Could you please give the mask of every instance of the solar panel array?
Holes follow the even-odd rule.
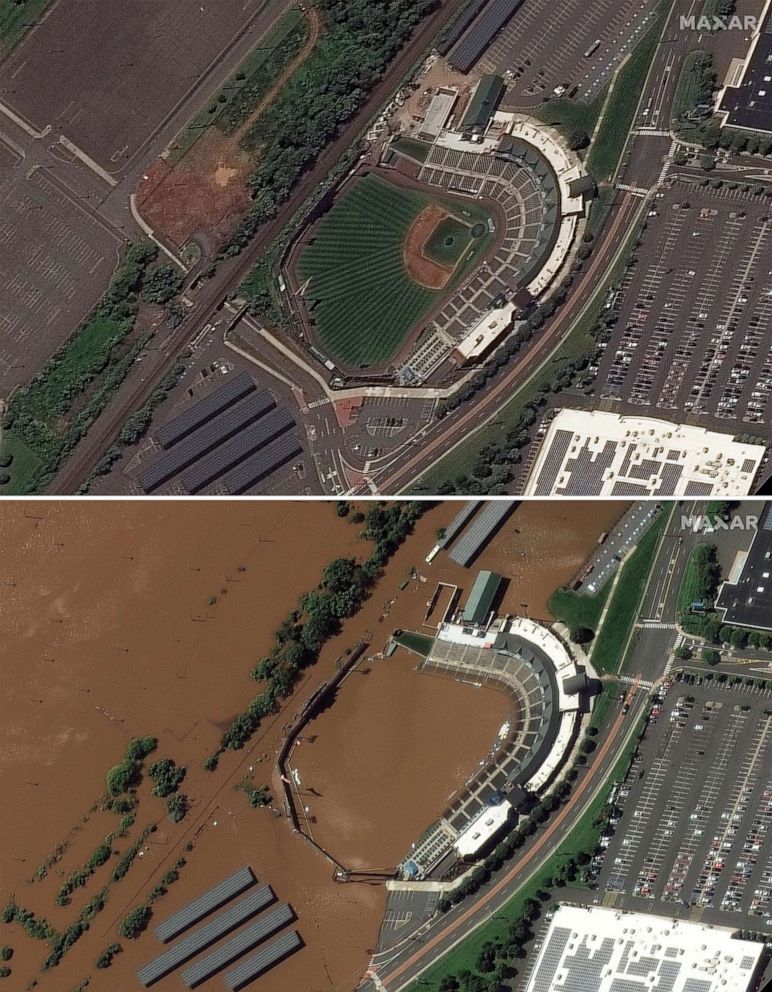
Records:
[[[228,492],[233,495],[240,494],[276,470],[288,461],[302,452],[302,446],[294,431],[281,437],[242,462],[223,478],[223,482]]]
[[[237,375],[230,377],[226,383],[208,396],[187,409],[167,423],[158,428],[155,436],[163,448],[168,448],[201,425],[211,419],[229,406],[241,399],[257,387],[247,372],[242,372]]]
[[[190,988],[194,988],[260,942],[264,940],[293,920],[294,914],[290,906],[285,903],[263,917],[208,956],[195,963],[181,973],[182,982]]]
[[[143,473],[138,481],[146,492],[152,491],[175,475],[188,467],[195,461],[205,455],[266,413],[276,405],[272,396],[266,390],[249,395],[242,401],[224,411],[212,420],[197,429],[182,440]]]
[[[463,10],[460,16],[451,26],[449,30],[442,40],[438,43],[437,48],[441,55],[445,56],[456,43],[485,6],[488,0],[473,0],[469,7]]]
[[[447,547],[452,541],[467,522],[479,506],[481,501],[477,500],[470,500],[465,503],[463,507],[446,528],[442,538],[438,543],[441,547]]]
[[[450,552],[450,558],[458,564],[467,566],[487,541],[500,522],[511,512],[515,505],[514,501],[504,500],[487,503],[474,518],[468,528],[460,537]]]
[[[251,868],[247,866],[241,868],[157,925],[155,932],[159,940],[166,942],[172,939],[199,920],[254,884],[256,880]]]
[[[279,937],[256,954],[242,962],[234,969],[225,975],[225,983],[228,989],[235,990],[241,989],[251,980],[267,970],[279,961],[300,947],[302,943],[299,934],[293,930]]]
[[[461,72],[468,72],[490,44],[498,33],[517,11],[524,0],[490,0],[478,18],[450,55],[449,62]]]
[[[281,407],[272,411],[249,426],[186,470],[182,478],[184,485],[190,493],[196,493],[240,462],[294,426],[294,421],[288,411]]]
[[[270,886],[264,885],[241,901],[219,915],[211,921],[190,934],[158,956],[138,971],[137,976],[140,982],[147,987],[159,980],[225,935],[233,930],[247,919],[255,915],[276,898]]]

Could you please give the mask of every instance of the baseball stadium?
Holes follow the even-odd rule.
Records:
[[[456,370],[476,365],[516,326],[521,313],[548,294],[566,268],[582,228],[586,195],[594,188],[579,159],[554,129],[523,115],[497,110],[504,88],[498,76],[483,76],[468,94],[440,87],[424,110],[418,130],[410,136],[398,131],[378,140],[378,152],[368,154],[309,214],[285,253],[282,263],[282,305],[294,331],[343,381],[361,378],[413,386],[442,382]]]

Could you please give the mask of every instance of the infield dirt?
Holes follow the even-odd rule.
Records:
[[[174,826],[144,781],[136,824],[114,847],[123,853],[146,824],[158,825],[124,879],[110,887],[106,907],[55,969],[39,972],[46,946],[25,936],[17,925],[0,925],[0,942],[14,946],[13,971],[20,987],[34,976],[41,992],[71,989],[88,974],[95,992],[135,987],[134,971],[161,949],[152,933],[128,942],[108,972],[94,970],[94,959],[116,936],[117,923],[130,907],[140,904],[181,854],[187,861],[177,881],[156,905],[151,926],[244,863],[295,907],[305,948],[260,980],[266,992],[354,987],[375,941],[386,898],[382,887],[332,882],[331,866],[269,809],[252,810],[237,785],[246,773],[279,795],[273,764],[284,727],[352,643],[369,630],[373,653],[381,650],[393,626],[419,629],[435,579],[456,582],[468,590],[479,565],[513,576],[502,607],[515,612],[526,597],[532,615],[545,616],[547,598],[557,584],[568,580],[621,510],[612,504],[574,504],[556,513],[550,504],[521,506],[470,571],[451,564],[444,555],[430,570],[423,563],[438,527],[447,525],[459,506],[448,502],[426,513],[359,613],[329,645],[277,717],[266,723],[244,751],[225,753],[216,772],[203,772],[201,762],[256,690],[247,673],[270,646],[276,626],[302,593],[314,587],[325,563],[335,556],[369,553],[357,526],[337,518],[331,503],[42,503],[7,503],[0,518],[3,555],[2,733],[0,783],[6,800],[2,824],[2,891],[63,930],[110,876],[106,865],[62,908],[54,900],[64,877],[83,863],[118,818],[97,808],[106,769],[120,758],[130,735],[158,735],[158,754],[189,766],[183,789],[193,802],[186,820]],[[418,674],[407,655],[367,663],[318,722],[318,738],[308,752],[340,802],[339,830],[351,856],[388,858],[403,851],[489,746],[507,710],[505,698]],[[65,839],[67,848],[42,881],[35,879],[37,867]],[[414,734],[406,740],[394,733],[397,712],[408,714]],[[400,589],[413,564],[430,579]],[[400,816],[385,817],[384,801],[401,795]],[[173,975],[157,984],[159,992],[180,987]],[[217,977],[200,987],[206,992],[222,987]],[[350,789],[342,789],[348,769],[355,773]],[[361,832],[375,829],[378,849]],[[363,826],[362,810],[376,826]]]
[[[422,210],[414,220],[406,234],[403,249],[403,260],[410,277],[421,286],[434,290],[443,289],[455,270],[442,265],[427,257],[424,250],[433,233],[443,220],[451,214],[438,204],[430,204]]]

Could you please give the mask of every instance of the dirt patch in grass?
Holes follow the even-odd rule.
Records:
[[[137,201],[143,216],[153,229],[163,234],[179,246],[184,245],[197,231],[206,230],[218,244],[225,242],[249,207],[250,200],[247,182],[253,167],[253,160],[231,140],[214,128],[204,134],[173,169],[161,159],[149,170],[138,191]]]
[[[248,180],[255,167],[256,155],[245,150],[240,144],[254,124],[269,107],[284,85],[315,48],[321,34],[322,22],[318,11],[312,10],[305,14],[309,24],[309,35],[302,49],[234,133],[229,135],[216,127],[208,127],[183,156],[171,166],[163,157],[150,169],[138,190],[137,200],[144,217],[152,227],[180,246],[184,245],[197,231],[206,231],[218,247],[226,243],[250,207]]]

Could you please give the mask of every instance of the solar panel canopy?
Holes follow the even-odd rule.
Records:
[[[245,396],[256,388],[254,382],[246,372],[242,372],[229,378],[226,383],[206,397],[184,411],[167,423],[160,426],[156,432],[156,437],[162,447],[168,448],[199,426]]]
[[[249,866],[240,868],[196,899],[189,903],[160,923],[154,932],[160,941],[167,942],[208,914],[221,906],[227,901],[249,888],[256,880],[254,874]]]
[[[238,403],[228,408],[181,440],[139,476],[140,485],[147,492],[152,491],[227,440],[247,425],[265,414],[276,405],[272,396],[266,391],[252,393]]]
[[[241,963],[233,970],[225,975],[225,983],[228,989],[235,990],[241,989],[253,979],[261,974],[292,952],[301,946],[302,942],[298,932],[293,930],[279,937],[256,954]]]
[[[183,482],[190,493],[198,492],[211,482],[273,440],[279,435],[294,426],[294,420],[286,409],[280,408],[273,410],[187,469],[183,475]]]
[[[247,920],[261,911],[275,898],[270,886],[264,885],[254,892],[169,948],[138,971],[137,976],[141,983],[148,986],[159,980]]]
[[[189,967],[180,975],[183,983],[193,989],[241,955],[289,923],[294,919],[294,913],[287,903],[280,905],[274,910],[266,914],[212,953]]]
[[[294,431],[281,437],[242,462],[228,474],[224,477],[223,482],[229,493],[234,494],[240,494],[273,472],[294,457],[302,452],[302,446]]]

